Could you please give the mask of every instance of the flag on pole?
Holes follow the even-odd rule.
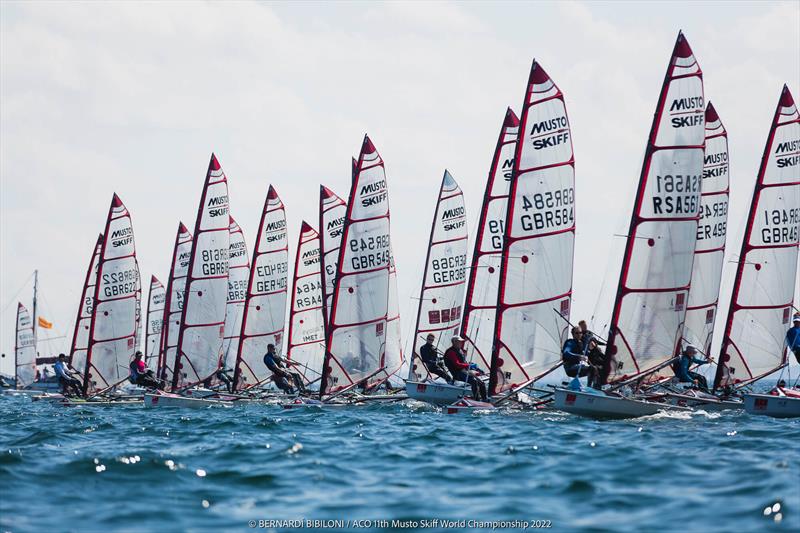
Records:
[[[42,317],[38,317],[38,325],[40,328],[47,329],[52,329],[53,327],[53,323],[48,321]]]

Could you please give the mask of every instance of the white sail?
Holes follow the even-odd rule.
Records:
[[[71,366],[82,373],[86,367],[86,360],[96,284],[98,263],[104,240],[104,235],[100,234],[97,239],[90,261],[83,286],[72,338],[69,360]]]
[[[514,156],[519,129],[519,120],[511,108],[507,108],[503,123],[492,159],[481,209],[467,286],[467,291],[461,328],[461,336],[466,340],[465,345],[468,360],[484,365],[483,368],[490,368],[495,326],[495,319],[505,227],[509,189],[513,172]],[[448,347],[446,338],[444,343],[439,341],[439,347]]]
[[[134,344],[134,348],[136,351],[140,350],[141,345],[142,333],[142,297],[141,274],[137,260],[136,265],[136,308],[135,312],[136,326],[136,331]]]
[[[683,335],[684,342],[696,346],[704,355],[710,355],[711,344],[718,303],[723,268],[726,237],[729,195],[729,163],[727,133],[713,105],[709,101],[705,113],[705,149],[703,175],[701,185],[700,218],[697,233],[697,239]]]
[[[184,306],[181,320],[176,358],[176,368],[172,378],[172,387],[176,388],[202,382],[215,374],[220,365],[228,287],[229,219],[229,204],[227,179],[216,157],[212,154],[207,173],[197,215],[185,291]]]
[[[333,297],[339,252],[344,224],[347,211],[347,203],[325,186],[320,185],[320,205],[319,216],[321,263],[323,282],[322,292],[324,317],[326,324],[330,317],[330,313]]]
[[[633,210],[609,333],[608,346],[609,363],[604,373],[609,381],[616,381],[663,366],[677,354],[683,329],[695,250],[699,213],[704,151],[704,102],[702,72],[684,36],[679,33],[660,94],[650,134]]]
[[[151,280],[148,299],[145,341],[145,357],[146,365],[150,368],[157,368],[161,350],[162,324],[164,316],[166,293],[164,286],[153,274]]]
[[[263,356],[267,353],[267,344],[274,344],[277,354],[282,353],[282,343],[284,328],[287,293],[288,267],[288,245],[285,208],[275,189],[270,185],[264,205],[254,252],[245,306],[241,339],[234,374],[234,388],[241,389],[255,386],[264,382],[272,373],[263,365]]]
[[[386,330],[389,294],[390,244],[388,192],[383,161],[369,138],[365,136],[351,189],[337,265],[334,294],[327,334],[326,353],[320,395],[328,394],[363,383],[365,387],[387,379],[386,369],[382,367],[386,348]]]
[[[114,194],[103,234],[104,239],[98,262],[98,271],[90,329],[87,358],[85,368],[81,369],[84,377],[83,389],[84,393],[97,389],[103,389],[116,385],[125,379],[128,374],[128,365],[135,351],[136,319],[136,293],[139,276],[136,259],[134,236],[130,214],[118,196]]]
[[[794,294],[797,289],[798,244],[800,237],[800,115],[788,87],[784,86],[772,123],[759,170],[744,236],[715,381],[715,387],[752,382],[772,372],[787,363],[786,346],[784,341],[786,330],[790,327]]]
[[[571,305],[575,225],[575,178],[572,139],[565,103],[561,91],[538,63],[533,61],[523,104],[506,217],[507,222],[500,272],[495,338],[490,377],[490,394],[496,394],[535,380],[550,371],[560,363],[561,347]]]
[[[16,388],[21,389],[30,385],[36,380],[36,348],[34,336],[34,325],[31,319],[31,315],[22,303],[18,303],[16,323],[15,362],[15,372]]]
[[[406,363],[402,345],[399,300],[396,268],[393,253],[390,254],[388,305],[387,310],[386,343],[386,347],[381,367],[385,369],[385,376],[387,379],[402,369]]]
[[[229,229],[230,235],[228,286],[227,301],[227,308],[225,320],[225,328],[222,354],[223,352],[222,368],[228,369],[233,368],[238,351],[242,326],[243,313],[250,274],[250,262],[243,231],[231,216]]]
[[[303,221],[301,227],[296,255],[289,323],[287,359],[294,362],[293,369],[301,373],[307,383],[317,382],[321,375],[325,349],[325,343],[321,278],[320,235],[310,225]]]
[[[158,375],[167,383],[171,383],[175,366],[180,327],[183,311],[186,283],[192,251],[193,236],[181,221],[177,230],[166,293],[166,300],[164,310],[161,343],[161,357],[158,365],[159,371]]]
[[[459,332],[461,316],[461,307],[464,297],[466,277],[467,235],[466,217],[463,194],[460,188],[449,172],[445,170],[434,212],[419,301],[413,344],[414,349],[410,377],[423,380],[428,374],[424,366],[419,359],[418,347],[423,345],[428,334],[434,334],[437,338],[437,345],[447,347],[450,343],[449,338]]]

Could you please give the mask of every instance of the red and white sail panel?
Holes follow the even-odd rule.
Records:
[[[83,287],[72,339],[69,360],[71,366],[82,373],[86,367],[86,359],[93,308],[99,258],[105,237],[100,233],[96,242],[87,271]]]
[[[265,381],[272,374],[263,363],[263,356],[267,353],[267,344],[274,344],[277,353],[281,355],[282,349],[286,307],[288,272],[288,244],[285,209],[284,205],[274,188],[270,185],[264,206],[255,247],[244,313],[242,333],[234,376],[234,385],[237,390],[255,386]]]
[[[293,369],[301,373],[307,383],[317,381],[321,376],[325,347],[321,273],[320,236],[310,225],[303,221],[301,228],[296,256],[289,323],[287,359],[295,363]]]
[[[531,382],[559,365],[562,342],[570,313],[575,229],[575,180],[572,138],[563,94],[539,63],[533,61],[523,105],[506,217],[507,224],[501,265],[495,336],[495,351],[492,359],[490,379],[491,395]]]
[[[321,185],[320,190],[320,244],[322,277],[323,285],[322,289],[324,318],[326,323],[330,317],[330,312],[333,296],[339,251],[347,209],[347,203],[326,187]]]
[[[30,385],[36,380],[36,348],[34,336],[34,325],[32,321],[31,316],[26,307],[22,303],[18,303],[16,323],[15,352],[15,372],[16,388],[21,389]]]
[[[786,363],[785,331],[790,327],[794,293],[797,289],[798,246],[800,230],[800,115],[788,87],[784,86],[773,120],[759,170],[739,258],[730,307],[714,386],[751,382],[770,373]]]
[[[173,252],[170,273],[166,293],[166,300],[164,310],[161,343],[161,355],[159,365],[159,375],[166,383],[171,383],[174,371],[181,322],[183,311],[186,283],[192,251],[193,236],[182,222],[178,226]]]
[[[387,312],[387,321],[386,346],[382,366],[385,370],[384,374],[387,378],[392,376],[400,370],[406,363],[402,345],[399,299],[396,268],[393,253],[391,253],[390,258],[388,303]]]
[[[247,290],[250,274],[250,261],[243,232],[241,228],[231,216],[229,229],[230,233],[229,262],[227,305],[223,345],[222,368],[229,369],[233,368],[238,352]]]
[[[729,166],[727,132],[712,104],[708,102],[705,113],[705,151],[703,173],[701,184],[700,217],[697,233],[697,239],[683,335],[684,343],[694,345],[706,355],[710,355],[713,330],[717,311],[720,287],[724,262],[724,255],[726,239],[729,195]]]
[[[140,286],[131,216],[119,197],[115,193],[110,207],[105,228],[103,245],[98,260],[98,271],[91,322],[86,366],[82,370],[84,378],[83,392],[110,387],[125,379],[128,373],[128,365],[135,351],[136,321],[136,291]]]
[[[185,301],[181,321],[176,359],[176,368],[172,380],[173,388],[201,382],[215,374],[220,365],[227,299],[230,237],[229,232],[229,203],[227,179],[216,157],[212,154],[207,172],[196,221],[185,291]]]
[[[613,381],[653,369],[665,363],[676,355],[682,335],[690,285],[700,210],[700,198],[705,139],[704,116],[705,111],[702,72],[684,35],[679,33],[661,90],[649,138],[627,239],[622,268],[610,327],[607,352],[610,356],[607,369],[608,380]]]
[[[389,296],[389,273],[391,262],[388,191],[383,161],[369,138],[365,136],[350,194],[335,278],[335,286],[327,337],[325,362],[323,368],[321,394],[327,394],[351,387],[366,380],[365,386],[381,381],[388,376],[383,364],[386,347],[386,331]]]
[[[162,283],[152,274],[151,279],[148,300],[145,342],[145,355],[146,365],[151,368],[157,368],[160,357],[161,349],[162,326],[164,315],[166,292]]]
[[[519,129],[519,120],[512,109],[508,107],[493,156],[480,213],[477,232],[467,286],[467,293],[461,327],[461,335],[466,341],[464,346],[469,360],[490,368],[495,328],[495,320],[503,245],[509,190],[513,172],[514,156]],[[448,339],[439,339],[438,346],[449,347]],[[415,346],[419,345],[419,339],[415,339]]]
[[[449,339],[459,331],[466,279],[467,233],[466,217],[463,193],[451,174],[446,170],[442,180],[433,219],[420,296],[413,343],[414,349],[411,366],[415,379],[427,378],[427,372],[419,359],[418,346],[423,345],[428,334],[434,334],[437,338],[439,346],[449,346]]]

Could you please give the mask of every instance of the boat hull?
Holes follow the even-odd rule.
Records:
[[[168,408],[177,407],[182,408],[203,409],[212,406],[232,406],[231,402],[204,398],[197,398],[185,397],[177,395],[164,393],[160,394],[154,394],[148,393],[144,395],[144,406],[147,408]]]
[[[768,416],[778,418],[789,418],[800,417],[800,398],[795,398],[783,396],[777,396],[765,394],[744,394],[744,408],[746,412],[750,414]]]
[[[497,409],[493,404],[486,402],[478,401],[467,398],[462,398],[450,406],[449,404],[443,411],[447,414],[468,414],[480,411],[493,411]]]
[[[724,400],[709,398],[698,397],[684,394],[672,393],[656,396],[656,398],[662,399],[671,405],[689,407],[696,409],[701,409],[708,412],[714,412],[728,410],[740,410],[744,408],[743,402],[739,400]]]
[[[603,394],[576,391],[560,388],[556,388],[554,392],[554,401],[553,405],[555,409],[591,418],[606,419],[622,419],[653,415],[665,409],[680,410],[690,410],[690,409],[634,399],[610,396]]]
[[[455,403],[462,398],[471,394],[471,389],[466,386],[451,385],[446,383],[430,382],[408,381],[406,384],[406,390],[408,397],[420,401],[443,407],[451,405]]]

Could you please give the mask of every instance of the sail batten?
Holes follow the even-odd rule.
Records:
[[[270,185],[264,205],[253,255],[242,323],[242,332],[235,364],[234,379],[234,388],[241,389],[257,386],[269,378],[272,373],[263,365],[262,358],[267,352],[267,344],[274,344],[278,355],[283,352],[283,339],[288,281],[288,241],[286,223],[285,207],[274,187]]]
[[[787,362],[784,334],[791,324],[794,293],[797,287],[798,245],[800,241],[800,132],[800,115],[788,87],[784,86],[773,118],[759,168],[741,247],[714,386],[739,385],[754,381],[778,369]]]
[[[513,160],[513,169],[505,216],[506,225],[503,240],[490,378],[490,394],[497,394],[533,381],[549,372],[559,364],[562,343],[567,327],[571,304],[575,225],[575,179],[572,137],[563,93],[538,62],[534,61],[528,79]]]

